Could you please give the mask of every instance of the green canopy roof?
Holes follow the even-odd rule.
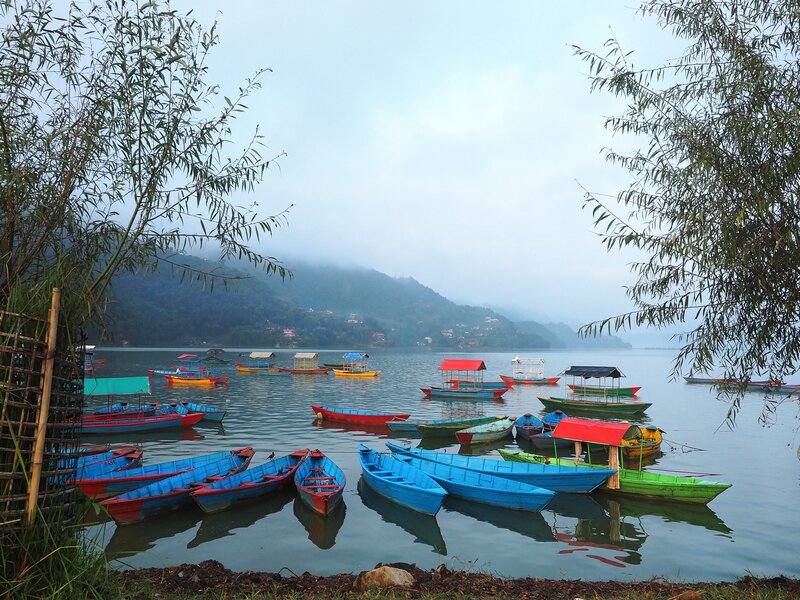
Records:
[[[88,378],[84,379],[84,395],[89,396],[134,395],[150,395],[150,381],[148,376],[136,376],[134,377],[122,377]]]

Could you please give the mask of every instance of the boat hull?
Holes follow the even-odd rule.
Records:
[[[130,433],[137,432],[191,427],[203,418],[203,414],[192,414],[190,415],[157,415],[135,420],[126,420],[118,418],[106,421],[94,421],[81,423],[80,431],[82,435]]]
[[[500,398],[508,391],[508,387],[497,389],[490,388],[486,389],[458,388],[444,388],[430,387],[428,388],[420,388],[426,396],[430,397],[451,398],[462,398],[485,399],[495,400]]]
[[[619,472],[619,489],[610,489],[604,486],[599,491],[617,494],[636,496],[646,498],[694,504],[707,504],[717,496],[729,488],[731,484],[633,469],[621,468]],[[506,461],[524,462],[535,464],[546,464],[575,465],[574,460],[550,458],[540,455],[500,449],[500,453]],[[604,468],[598,465],[580,464],[585,467],[594,468]]]
[[[576,394],[605,396],[626,396],[631,397],[637,394],[641,387],[616,387],[594,386],[572,384],[568,384],[568,387]]]
[[[501,375],[499,376],[507,385],[556,385],[560,379],[560,377],[547,377],[525,378]]]
[[[280,372],[297,375],[327,375],[330,369],[326,368],[306,369],[278,368]]]
[[[487,423],[506,418],[506,416],[490,416],[488,417],[481,417],[469,419],[429,421],[425,423],[417,423],[417,430],[424,436],[446,436],[453,435],[456,431],[477,425]]]
[[[359,378],[371,378],[378,377],[381,372],[380,370],[366,371],[350,371],[339,369],[332,369],[334,376],[338,377]]]
[[[186,377],[171,375],[165,375],[168,384],[184,386],[197,386],[201,387],[206,386],[213,386],[227,383],[229,377]]]
[[[318,450],[313,450],[306,459],[295,472],[294,481],[300,500],[312,510],[322,516],[327,516],[333,512],[342,501],[344,488],[346,483],[345,475],[335,463]]]
[[[497,421],[471,427],[466,429],[460,430],[455,433],[457,439],[461,445],[474,445],[496,441],[503,439],[511,435],[514,424],[511,420]]]
[[[645,412],[653,403],[637,402],[612,402],[601,400],[596,401],[590,400],[579,400],[551,397],[537,397],[547,410],[555,410],[559,409],[570,414],[574,412],[605,414],[630,415]]]
[[[311,405],[312,410],[318,415],[322,415],[322,419],[331,421],[373,425],[385,425],[392,420],[404,420],[409,418],[410,414],[384,413],[370,413],[365,411],[349,410],[339,410],[329,407],[325,407],[317,405]]]

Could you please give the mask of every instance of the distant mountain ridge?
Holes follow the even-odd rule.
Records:
[[[229,273],[243,277],[228,291],[217,285],[212,293],[198,284],[181,283],[179,275],[163,269],[154,273],[122,274],[115,279],[108,314],[114,343],[138,346],[173,345],[199,345],[261,347],[426,347],[434,350],[509,349],[548,349],[600,344],[609,347],[629,347],[617,338],[607,336],[585,344],[566,325],[545,325],[535,322],[516,323],[488,308],[457,305],[412,278],[394,278],[374,270],[343,268],[302,264],[292,267],[294,276],[283,281],[243,265],[221,264],[183,255],[180,261],[196,269]]]

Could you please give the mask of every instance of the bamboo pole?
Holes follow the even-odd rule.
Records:
[[[51,394],[59,311],[60,297],[60,288],[53,288],[52,293],[51,306],[48,319],[48,327],[46,339],[47,351],[43,367],[42,381],[42,389],[39,401],[39,413],[37,419],[37,425],[31,475],[29,483],[29,492],[27,506],[27,513],[28,523],[32,522],[36,512],[46,435],[46,430],[49,413],[50,399]]]

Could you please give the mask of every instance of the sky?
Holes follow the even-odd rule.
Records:
[[[266,155],[284,153],[252,197],[266,216],[291,206],[286,227],[277,230],[264,249],[291,268],[299,259],[374,269],[395,277],[412,277],[455,302],[504,308],[516,317],[562,321],[576,325],[630,310],[623,286],[634,283],[628,264],[637,257],[631,252],[607,252],[592,227],[591,212],[583,209],[583,188],[613,195],[628,184],[629,175],[604,161],[603,147],[630,147],[631,140],[615,139],[604,126],[605,117],[621,111],[621,100],[589,90],[588,67],[573,54],[572,44],[599,51],[612,34],[644,64],[678,55],[681,47],[650,18],[643,20],[633,3],[581,1],[550,2],[386,1],[286,2],[239,0],[227,3],[173,1],[173,8],[194,10],[195,17],[205,25],[217,20],[220,44],[211,55],[209,81],[220,83],[221,91],[233,90],[261,66],[271,69],[234,131],[244,141],[257,123],[266,137]]]

